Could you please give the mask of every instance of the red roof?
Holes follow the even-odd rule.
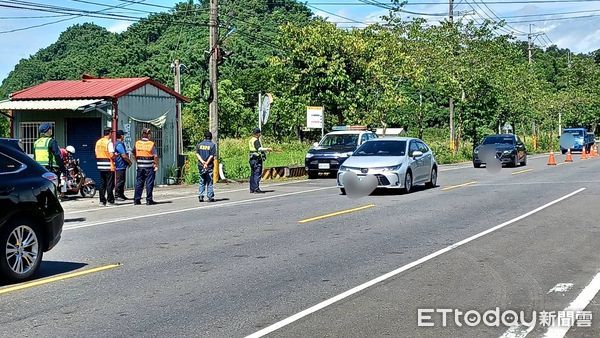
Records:
[[[32,100],[55,99],[69,99],[108,98],[112,99],[121,97],[147,84],[157,87],[182,101],[189,102],[190,100],[164,85],[148,77],[138,78],[93,78],[85,77],[80,80],[68,80],[50,81],[12,93],[10,97],[11,100]]]

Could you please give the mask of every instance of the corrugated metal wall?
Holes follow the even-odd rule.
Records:
[[[166,122],[162,130],[162,156],[159,160],[159,169],[157,173],[156,180],[156,184],[165,184],[165,178],[168,166],[172,165],[176,165],[177,154],[176,141],[176,98],[154,86],[147,85],[119,99],[119,129],[129,132],[125,139],[126,145],[130,151],[136,142],[141,136],[141,130],[136,130],[136,121],[133,119],[144,120],[156,119],[167,112]],[[126,181],[128,187],[133,187],[135,182],[136,169],[135,164],[128,170]]]

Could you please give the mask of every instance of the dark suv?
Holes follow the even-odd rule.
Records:
[[[28,279],[36,273],[41,264],[43,253],[53,248],[60,240],[64,219],[64,213],[57,196],[58,177],[48,171],[23,152],[18,140],[0,138],[0,279],[16,282]]]
[[[473,150],[473,164],[475,168],[479,168],[483,164],[485,164],[485,158],[484,153],[488,152],[488,156],[492,159],[495,157],[500,163],[515,167],[519,165],[525,166],[527,163],[527,151],[525,146],[518,136],[511,134],[499,134],[487,136],[483,139],[482,143]]]

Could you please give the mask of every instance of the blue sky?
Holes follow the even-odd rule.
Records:
[[[480,21],[484,18],[498,16],[503,18],[526,15],[536,15],[552,13],[579,12],[566,14],[530,17],[508,18],[507,21],[511,22],[509,30],[528,32],[530,23],[516,21],[545,20],[533,22],[532,32],[546,32],[546,36],[537,38],[536,44],[543,45],[552,42],[562,48],[568,48],[576,52],[589,52],[600,48],[600,1],[572,3],[536,3],[532,0],[528,3],[508,4],[489,3],[504,0],[485,0],[487,7],[478,0],[456,0],[456,18],[465,20],[472,19]],[[0,7],[0,80],[4,79],[19,61],[56,41],[60,33],[73,24],[87,22],[93,22],[115,32],[120,32],[126,29],[131,22],[111,19],[80,17],[42,27],[15,32],[7,31],[55,21],[66,17],[24,18],[13,18],[18,17],[45,16],[54,14],[29,10]],[[310,0],[306,1],[316,14],[345,27],[353,26],[364,27],[364,23],[376,22],[387,10],[374,6],[362,4],[360,0]],[[409,0],[405,10],[423,13],[444,13],[448,11],[447,1],[435,0]],[[76,0],[27,0],[36,3],[95,11],[102,10],[102,6],[86,4]],[[167,9],[138,4],[110,10],[121,12],[125,15],[144,16],[140,11],[163,11]],[[82,0],[92,2],[101,3],[107,6],[127,6],[127,1],[115,0]],[[179,0],[135,0],[161,6],[173,6]],[[444,17],[442,16],[426,16],[433,24]],[[572,18],[567,20],[547,20],[557,18]],[[416,5],[423,2],[439,4]],[[413,17],[413,14],[402,14],[407,18]],[[390,0],[377,0],[387,4]],[[580,18],[589,15],[599,15],[586,18]]]

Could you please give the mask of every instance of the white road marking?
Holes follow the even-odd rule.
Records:
[[[534,323],[532,325],[528,327],[522,325],[518,325],[512,326],[499,338],[523,338],[527,336],[535,327]]]
[[[290,324],[298,320],[359,292],[408,270],[441,255],[477,239],[539,212],[553,205],[571,197],[585,190],[587,188],[581,188],[575,191],[539,207],[522,215],[477,234],[419,259],[381,276],[355,287],[336,296],[319,303],[309,308],[271,325],[248,336],[245,338],[255,338],[264,336]]]
[[[215,208],[237,205],[283,197],[330,189],[335,189],[338,187],[325,187],[300,191],[282,194],[274,195],[231,202],[211,204],[209,205],[201,206],[175,210],[159,212],[151,214],[140,215],[136,216],[120,218],[104,221],[68,227],[64,227],[63,231],[73,230],[77,229],[90,227],[120,222],[160,216],[198,210],[202,209]]]
[[[583,311],[600,290],[600,273],[597,273],[590,283],[586,286],[574,301],[570,303],[568,307],[563,310],[566,311]],[[566,326],[553,326],[549,328],[544,337],[549,338],[561,338],[565,336],[565,335],[574,323],[569,323],[572,325]]]
[[[132,202],[131,203],[123,204],[112,206],[94,208],[76,211],[65,211],[65,216],[73,214],[88,212],[101,210],[105,210],[114,208],[118,208],[128,206],[133,206]],[[289,182],[277,183],[279,184],[264,185],[263,188],[267,188],[276,186],[280,186],[299,183],[307,182],[310,180],[301,180],[297,181]],[[195,194],[191,194],[183,196],[170,198],[166,199],[168,201],[178,200],[183,199],[195,197],[197,198],[198,194],[196,192]],[[225,190],[218,191],[219,194],[231,193],[232,192],[248,191],[247,186],[246,188]]]
[[[547,293],[548,294],[555,292],[558,293],[563,293],[567,292],[572,288],[574,284],[572,283],[558,283],[557,285],[550,289]]]

